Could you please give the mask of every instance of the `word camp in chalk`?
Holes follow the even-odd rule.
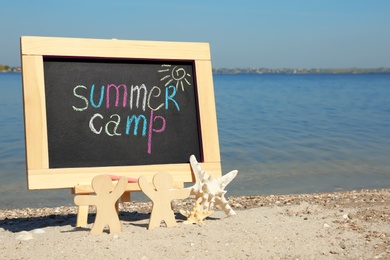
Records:
[[[166,127],[166,120],[163,116],[155,115],[155,112],[161,109],[167,110],[172,109],[180,110],[180,106],[175,97],[177,91],[175,86],[171,85],[167,86],[162,91],[160,87],[154,86],[149,90],[144,84],[129,87],[124,84],[117,85],[113,84],[109,84],[100,87],[100,96],[94,83],[89,88],[84,85],[78,85],[73,88],[73,94],[75,98],[79,99],[82,105],[72,105],[73,110],[80,112],[96,109],[108,109],[121,107],[125,109],[127,108],[131,111],[136,108],[145,113],[131,114],[124,117],[116,113],[112,114],[107,119],[101,113],[94,113],[88,123],[91,132],[99,135],[103,133],[111,137],[125,135],[132,135],[136,136],[140,133],[141,137],[148,137],[147,148],[148,155],[152,153],[152,139],[153,133],[161,133],[165,131]],[[115,95],[113,99],[110,95]]]

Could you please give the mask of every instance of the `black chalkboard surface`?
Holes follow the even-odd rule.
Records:
[[[196,90],[194,63],[180,61],[105,59],[81,58],[83,59],[45,56],[43,60],[46,104],[49,168],[62,168],[85,167],[141,165],[176,163],[187,163],[192,153],[198,158],[202,158]]]

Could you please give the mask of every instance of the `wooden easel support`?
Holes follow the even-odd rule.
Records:
[[[77,227],[86,227],[88,223],[87,224],[89,211],[89,206],[78,206],[78,208],[76,224]],[[130,202],[131,194],[130,196],[130,191],[126,192],[124,192],[120,199],[123,202]],[[119,212],[119,208],[118,210],[119,205],[119,201],[117,201],[115,205],[115,207],[118,214]]]

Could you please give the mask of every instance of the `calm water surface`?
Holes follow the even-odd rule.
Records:
[[[342,190],[390,188],[390,74],[371,74],[369,75],[214,75],[214,79],[222,163],[224,173],[234,169],[239,171],[235,180],[227,187],[228,195],[259,195],[322,192]],[[17,73],[0,73],[0,160],[0,208],[10,208],[73,205],[73,199],[69,190],[27,191],[25,172],[24,134],[21,75]]]
[[[240,174],[235,182],[229,187],[234,194],[304,193],[309,192],[360,189],[365,188],[390,188],[390,75],[386,75],[215,75],[214,79],[215,83],[222,158],[224,171],[230,168],[238,168]]]

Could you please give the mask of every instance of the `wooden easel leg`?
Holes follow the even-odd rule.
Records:
[[[120,199],[122,203],[125,202],[130,202],[130,192],[124,192],[121,197]],[[119,199],[118,200],[115,204],[116,211],[119,215]]]
[[[121,201],[124,202],[130,202],[131,198],[130,192],[129,191],[125,191],[121,197]]]
[[[78,227],[87,227],[87,223],[88,215],[89,206],[78,206],[77,220],[76,225]]]

